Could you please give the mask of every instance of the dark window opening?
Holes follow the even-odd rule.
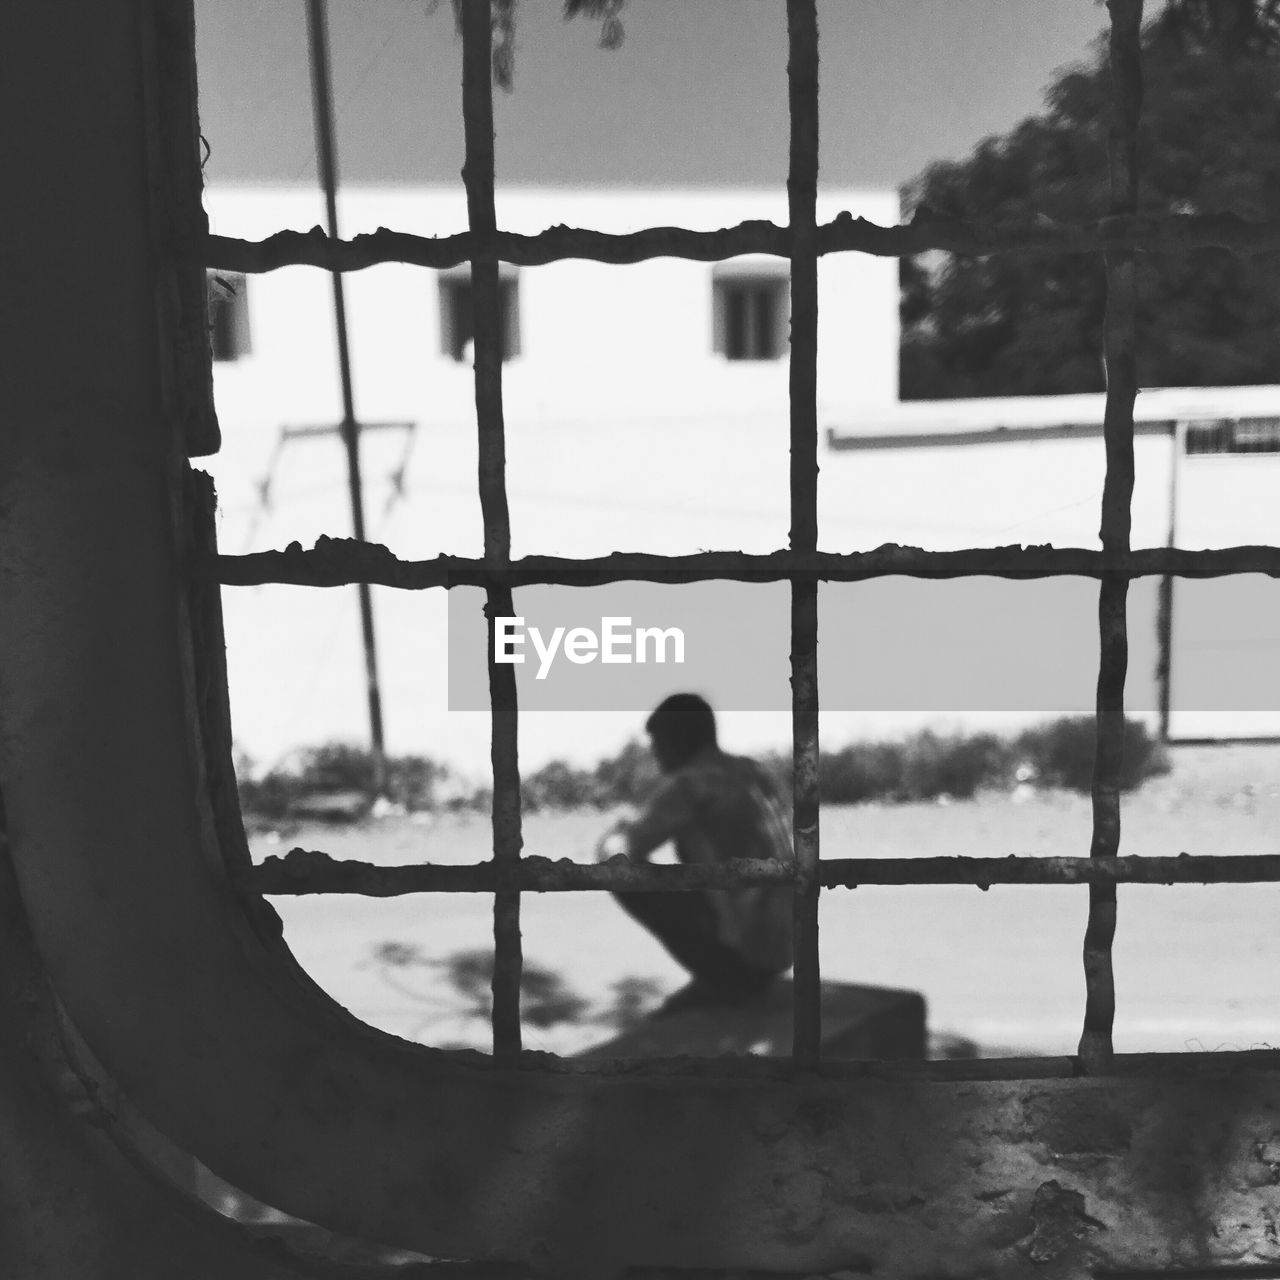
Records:
[[[469,274],[441,275],[440,285],[442,352],[455,362],[470,361],[475,332],[472,283]],[[518,294],[517,280],[514,276],[503,276],[499,282],[499,300],[501,315],[499,346],[501,360],[506,361],[519,354]]]
[[[251,353],[247,282],[245,275],[211,270],[207,275],[207,299],[209,334],[212,357],[215,362],[228,362],[237,360]]]
[[[714,280],[715,350],[730,360],[760,361],[778,359],[784,354],[787,284],[786,279],[762,278],[736,278],[731,276]]]
[[[1188,424],[1186,428],[1186,454],[1191,455],[1234,454],[1243,453],[1280,453],[1280,418],[1222,419]]]

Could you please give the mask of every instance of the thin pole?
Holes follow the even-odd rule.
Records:
[[[1157,677],[1159,705],[1159,740],[1166,745],[1169,741],[1171,713],[1173,609],[1174,579],[1172,574],[1166,573],[1161,576],[1157,619],[1158,637]],[[1179,419],[1172,434],[1168,515],[1167,548],[1174,549],[1177,543],[1178,478],[1186,446],[1186,422]]]
[[[328,237],[333,243],[339,239],[336,193],[337,185],[326,0],[308,0],[307,13],[315,129],[320,175],[325,197]],[[359,425],[356,421],[342,273],[333,269],[331,274],[342,398],[341,435],[346,449],[349,492],[354,538],[363,543],[365,532],[359,447]],[[375,794],[387,794],[387,770],[376,646],[370,586],[362,581],[357,585],[364,654]]]

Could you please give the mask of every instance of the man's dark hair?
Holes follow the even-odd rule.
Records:
[[[701,696],[689,693],[671,695],[655,709],[646,722],[646,730],[656,742],[660,742],[677,764],[689,760],[705,747],[717,745],[717,738],[715,717],[711,707]]]

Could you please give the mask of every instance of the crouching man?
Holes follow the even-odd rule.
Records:
[[[793,861],[789,815],[770,776],[755,761],[725,753],[718,746],[714,712],[697,694],[677,694],[663,701],[645,723],[653,754],[664,776],[647,807],[636,820],[620,823],[602,838],[596,850],[599,861],[620,855],[644,863],[658,847],[671,840],[681,863],[716,864],[738,859]],[[645,927],[692,976],[692,981],[666,1001],[660,1014],[694,1007],[741,1003],[759,998],[792,964],[792,891],[788,888],[749,886],[728,889],[685,892],[631,892],[614,894],[624,909]]]

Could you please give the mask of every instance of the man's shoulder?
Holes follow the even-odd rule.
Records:
[[[750,757],[731,754],[718,750],[702,754],[673,774],[671,780],[681,780],[689,792],[721,794],[762,791],[772,795],[776,790],[772,776],[764,766]]]
[[[683,768],[662,776],[652,790],[645,806],[645,812],[650,815],[670,817],[685,813],[696,807],[696,798],[701,788],[697,777]]]
[[[722,751],[718,748],[709,748],[701,751],[691,759],[687,761],[670,776],[674,779],[682,779],[687,783],[694,783],[731,778],[740,774],[743,763],[750,763],[743,758],[731,755]]]
[[[725,768],[735,778],[748,783],[773,789],[774,779],[768,768],[758,760],[752,757],[725,754]]]

